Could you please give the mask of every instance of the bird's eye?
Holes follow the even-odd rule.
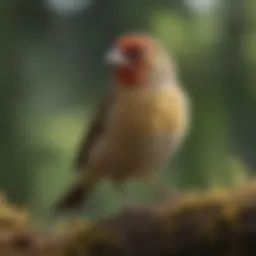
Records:
[[[128,55],[131,60],[136,61],[141,59],[143,55],[143,50],[138,48],[134,48],[134,49],[129,50]]]

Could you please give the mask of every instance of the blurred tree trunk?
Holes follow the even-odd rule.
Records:
[[[0,68],[1,72],[0,79],[0,109],[1,123],[0,127],[1,137],[0,152],[1,156],[0,165],[1,172],[0,189],[3,189],[15,202],[22,203],[26,201],[28,194],[28,185],[25,154],[25,150],[22,143],[22,138],[19,137],[19,127],[17,127],[17,108],[16,110],[20,89],[19,64],[19,59],[17,46],[18,25],[18,1],[2,1],[0,5],[0,34],[1,38],[0,53]]]
[[[177,157],[179,161],[178,162],[177,172],[178,186],[183,189],[196,188],[207,189],[213,186],[223,186],[232,185],[232,174],[228,170],[230,150],[230,137],[228,132],[229,118],[227,111],[228,105],[219,85],[219,72],[218,63],[216,63],[216,58],[218,50],[216,44],[216,35],[214,35],[212,40],[207,47],[200,47],[200,38],[194,35],[200,35],[201,23],[208,20],[209,17],[201,16],[188,10],[184,10],[185,30],[186,37],[189,38],[189,44],[193,45],[190,51],[192,57],[188,56],[180,64],[182,72],[182,81],[188,91],[189,96],[191,100],[192,116],[192,120],[191,129],[180,153]],[[212,15],[213,22],[216,22],[217,13],[213,12],[207,15]],[[172,173],[170,173],[170,180],[172,180]],[[193,46],[198,47],[194,50]]]
[[[234,147],[236,148],[236,152],[250,165],[256,165],[255,150],[256,152],[256,136],[255,132],[256,128],[256,118],[254,106],[252,101],[252,97],[250,97],[249,82],[244,53],[244,37],[247,31],[247,21],[246,8],[247,0],[242,1],[238,0],[228,0],[223,2],[222,23],[223,31],[221,45],[220,43],[221,57],[220,68],[222,76],[222,83],[223,90],[229,103],[230,109],[229,114],[233,117],[231,131],[233,134]]]

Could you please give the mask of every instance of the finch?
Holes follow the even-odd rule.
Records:
[[[79,172],[75,182],[57,205],[58,210],[80,208],[100,181],[110,179],[118,186],[122,186],[124,182],[131,178],[142,178],[152,177],[156,170],[162,168],[174,154],[182,143],[189,129],[190,111],[188,98],[178,79],[174,64],[163,45],[151,36],[144,34],[127,34],[118,38],[106,55],[106,63],[111,66],[113,73],[113,89],[98,106],[88,132],[83,139],[78,151],[76,165]]]

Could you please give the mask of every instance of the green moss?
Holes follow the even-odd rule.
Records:
[[[215,250],[211,255],[248,255],[248,249],[252,255],[256,253],[255,241],[251,241],[256,237],[256,229],[253,224],[256,213],[256,185],[252,184],[246,188],[235,190],[217,190],[202,194],[193,192],[180,196],[177,201],[164,204],[155,208],[141,209],[134,209],[113,218],[95,222],[84,219],[78,219],[59,223],[48,233],[43,232],[28,210],[11,205],[2,195],[0,199],[0,255],[18,255],[25,248],[29,254],[31,250],[38,255],[78,255],[102,255],[102,249],[104,254],[119,255],[124,251],[139,252],[153,251],[162,256],[166,252],[170,255],[199,255],[203,250],[205,255]]]

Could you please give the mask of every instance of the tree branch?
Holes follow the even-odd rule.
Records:
[[[204,194],[190,193],[170,199],[153,207],[128,209],[118,216],[101,220],[97,222],[78,220],[63,223],[63,229],[57,227],[47,233],[40,231],[40,228],[35,226],[36,221],[32,221],[27,212],[22,209],[13,206],[3,199],[0,208],[0,255],[69,255],[91,255],[99,256],[112,255],[116,256],[133,255],[177,255],[256,255],[256,185],[251,185],[250,187],[237,190],[225,190],[217,192],[211,192]]]

